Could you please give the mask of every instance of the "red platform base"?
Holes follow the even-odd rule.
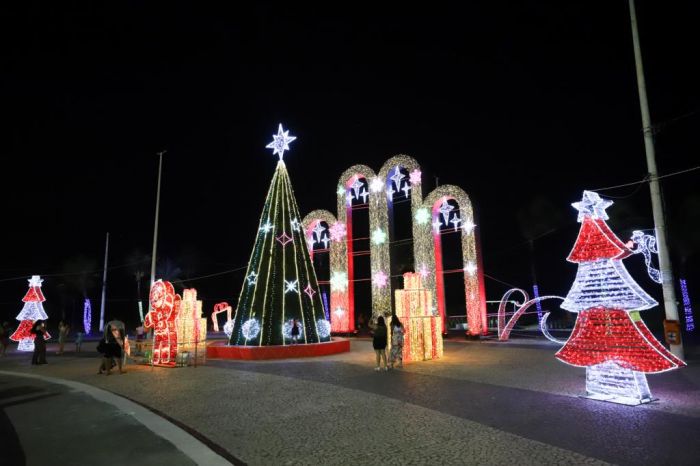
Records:
[[[339,338],[334,338],[329,342],[310,344],[303,344],[279,346],[227,346],[225,342],[215,342],[207,346],[207,358],[247,360],[284,359],[322,356],[346,352],[350,351],[350,340]]]

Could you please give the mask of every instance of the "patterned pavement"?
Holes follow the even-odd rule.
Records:
[[[686,369],[648,377],[652,393],[661,400],[647,406],[627,407],[578,398],[584,387],[584,370],[564,365],[553,358],[556,347],[546,344],[526,345],[485,342],[447,342],[443,360],[407,364],[404,369],[378,373],[372,370],[374,356],[369,341],[352,341],[352,352],[323,358],[257,362],[213,361],[197,368],[171,369],[130,366],[127,375],[96,376],[97,358],[83,355],[52,356],[48,366],[30,367],[26,355],[17,355],[0,360],[0,370],[37,373],[93,385],[141,402],[204,438],[214,448],[223,448],[232,458],[250,464],[573,464],[697,464],[700,447],[694,440],[700,433],[700,372],[691,358]]]

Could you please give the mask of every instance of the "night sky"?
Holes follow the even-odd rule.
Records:
[[[0,319],[15,319],[30,274],[42,274],[48,314],[80,319],[83,287],[98,308],[105,233],[111,234],[107,317],[136,318],[134,269],[151,267],[142,258],[151,251],[158,151],[165,150],[158,257],[160,270],[198,288],[208,313],[217,300],[237,301],[243,270],[190,281],[186,279],[242,268],[248,261],[263,202],[277,159],[265,146],[281,122],[298,138],[285,158],[302,213],[322,207],[335,212],[337,177],[349,166],[362,162],[377,171],[394,154],[412,155],[423,166],[425,195],[438,183],[459,185],[470,195],[478,212],[488,299],[498,300],[509,284],[531,287],[529,237],[533,237],[538,281],[543,293],[566,294],[577,269],[564,261],[579,229],[571,203],[580,200],[582,191],[638,181],[647,175],[627,1],[604,2],[469,2],[459,7],[422,5],[301,7],[292,3],[218,7],[195,2],[28,3],[2,12],[3,62],[0,77],[4,118],[2,143],[3,246],[0,250]],[[700,9],[695,2],[637,2],[652,119],[655,124],[659,173],[665,174],[698,166],[700,109],[697,20]],[[675,272],[688,277],[692,295],[700,298],[699,252],[700,170],[663,180]],[[600,192],[617,203],[608,209],[612,229],[626,241],[632,230],[653,228],[648,186],[641,184]],[[625,262],[643,287],[660,299],[660,287],[647,279],[639,256]],[[644,317],[659,320],[663,312],[657,307]],[[96,272],[79,281],[83,270]]]

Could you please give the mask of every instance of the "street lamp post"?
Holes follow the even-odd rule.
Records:
[[[656,164],[653,136],[645,82],[634,0],[629,1],[637,80],[643,127],[644,140],[654,223],[655,223],[659,262],[661,274],[665,314],[667,320],[678,321],[679,319],[670,256],[668,251],[665,220]],[[676,344],[670,344],[671,352],[679,358],[683,358],[683,347],[680,342]]]

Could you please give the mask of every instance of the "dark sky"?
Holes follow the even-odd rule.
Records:
[[[19,310],[28,274],[44,274],[47,296],[72,293],[64,274],[83,262],[101,268],[105,231],[111,232],[109,307],[113,314],[131,312],[136,287],[125,265],[133,251],[151,252],[158,150],[167,149],[163,179],[159,254],[192,277],[234,269],[247,263],[265,193],[277,161],[265,147],[280,121],[298,137],[286,159],[302,213],[321,207],[335,212],[335,188],[341,171],[360,162],[378,170],[386,159],[400,152],[415,157],[431,176],[424,188],[434,188],[434,179],[464,187],[478,208],[486,274],[508,283],[529,286],[529,249],[520,224],[529,217],[553,219],[553,232],[535,241],[540,287],[549,293],[564,294],[573,280],[576,268],[564,260],[578,229],[570,203],[580,199],[581,191],[641,180],[646,171],[627,1],[601,2],[469,2],[459,7],[428,5],[361,6],[355,3],[301,7],[290,2],[212,6],[197,2],[29,2],[2,13],[3,62],[0,73],[3,114],[3,246],[0,250],[0,315],[12,318]],[[659,173],[669,173],[697,165],[700,98],[697,67],[699,7],[693,2],[637,2],[652,117],[656,125]],[[673,250],[676,268],[699,269],[692,225],[699,226],[698,171],[664,180],[671,234],[685,245]],[[634,227],[653,228],[648,187],[642,184],[600,193],[621,198],[609,211],[612,228],[623,238]],[[236,301],[242,272],[191,282],[205,296],[205,309],[220,299]],[[491,279],[486,282],[488,299],[498,299],[506,287]],[[98,275],[88,289],[89,297],[99,297]],[[639,280],[653,294],[653,282]],[[697,280],[690,291],[700,297]]]

